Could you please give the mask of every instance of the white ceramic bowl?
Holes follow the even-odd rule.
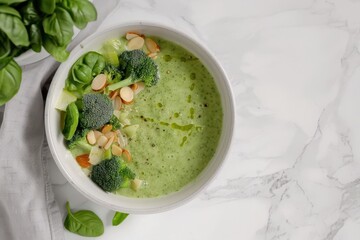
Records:
[[[123,212],[143,214],[160,212],[177,207],[188,201],[203,189],[215,176],[224,161],[229,150],[233,134],[235,117],[234,103],[230,85],[226,75],[223,69],[206,47],[200,44],[191,37],[174,29],[162,25],[150,23],[139,22],[120,25],[106,31],[90,36],[79,44],[71,53],[68,60],[61,64],[54,77],[47,98],[45,112],[45,121],[46,133],[49,146],[56,163],[62,173],[73,186],[86,197],[95,202],[111,209]],[[117,38],[123,35],[130,31],[137,32],[147,35],[158,36],[176,43],[184,47],[198,57],[214,77],[217,86],[220,93],[224,116],[221,137],[215,154],[207,166],[194,181],[189,184],[179,191],[168,195],[156,198],[149,198],[139,199],[126,197],[104,192],[83,173],[79,166],[65,146],[63,142],[63,136],[60,129],[60,113],[55,109],[55,105],[63,87],[70,68],[75,61],[83,54],[91,50],[99,50],[105,41],[112,38]]]

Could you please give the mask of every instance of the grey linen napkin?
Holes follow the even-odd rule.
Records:
[[[0,240],[59,240],[64,239],[62,220],[58,205],[55,201],[47,171],[47,159],[49,159],[49,151],[43,147],[45,141],[43,116],[44,112],[44,102],[41,90],[43,86],[59,65],[50,57],[39,62],[23,67],[23,74],[21,87],[18,93],[11,101],[6,104],[4,114],[0,112],[0,208]],[[85,37],[95,31],[106,17],[118,5],[116,0],[107,1],[95,0],[94,3],[98,11],[98,20],[92,23],[76,37],[70,47],[71,48]]]

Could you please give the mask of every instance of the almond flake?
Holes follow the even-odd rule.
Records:
[[[112,136],[108,141],[104,147],[105,150],[108,150],[112,144],[114,140],[114,136]]]
[[[112,154],[116,156],[121,156],[122,154],[122,149],[117,145],[113,144],[112,147]]]
[[[129,87],[124,87],[120,89],[120,95],[121,99],[125,102],[123,103],[131,103],[134,97],[134,93],[132,89]]]
[[[87,140],[90,145],[94,145],[96,143],[96,139],[95,134],[93,130],[92,130],[88,132],[86,136]]]
[[[120,97],[118,96],[116,96],[114,100],[114,110],[115,110],[119,111],[122,107],[122,101]]]
[[[150,38],[146,38],[145,40],[145,44],[147,48],[151,53],[155,53],[160,51],[160,49],[158,45],[155,41]]]
[[[144,40],[142,37],[138,36],[139,37],[132,38],[127,44],[128,51],[129,50],[141,49],[143,46],[145,41]]]
[[[94,78],[92,82],[91,87],[94,91],[98,91],[103,89],[104,88],[106,84],[107,78],[105,74],[100,74],[98,75]]]
[[[97,140],[97,144],[101,147],[104,147],[107,143],[108,142],[108,138],[104,137],[106,136],[102,136]]]
[[[139,37],[140,35],[134,32],[129,32],[127,33],[126,34],[126,39],[129,40],[130,40],[136,37]]]

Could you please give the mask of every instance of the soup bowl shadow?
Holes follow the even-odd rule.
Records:
[[[233,136],[235,117],[235,110],[233,97],[229,81],[222,67],[208,49],[193,38],[184,33],[172,28],[159,24],[144,22],[136,22],[119,25],[105,31],[97,33],[84,40],[77,46],[72,51],[67,61],[61,64],[56,73],[52,81],[47,97],[45,109],[45,123],[46,135],[50,150],[55,162],[62,173],[66,178],[79,192],[92,201],[98,204],[113,210],[118,211],[135,214],[147,214],[160,212],[172,209],[180,206],[192,199],[203,189],[208,185],[218,172],[227,157]],[[88,51],[100,49],[102,45],[107,39],[118,38],[129,32],[136,32],[147,35],[157,36],[175,43],[186,49],[198,57],[214,78],[217,87],[220,94],[223,113],[223,119],[221,136],[215,153],[208,164],[196,179],[178,191],[164,196],[153,198],[131,198],[104,192],[85,175],[71,154],[66,148],[64,144],[64,139],[60,127],[60,112],[54,108],[63,88],[70,68],[79,57]]]

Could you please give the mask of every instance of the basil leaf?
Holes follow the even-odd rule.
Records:
[[[27,0],[0,0],[0,4],[5,4],[10,5],[16,3],[24,2]]]
[[[129,214],[125,213],[117,212],[115,212],[115,214],[112,220],[112,224],[113,226],[117,226],[125,220]]]
[[[95,76],[101,73],[101,72],[105,67],[105,58],[100,54],[96,52],[88,52],[83,58],[83,63],[90,67],[92,70],[92,76],[96,77]]]
[[[21,16],[19,12],[15,9],[11,7],[3,5],[1,5],[0,8],[0,13],[3,13],[15,16],[19,18],[21,18]]]
[[[32,1],[28,1],[25,6],[22,7],[20,11],[22,16],[23,21],[25,25],[29,25],[33,23],[39,23],[41,20],[40,16],[38,12],[35,8]]]
[[[9,38],[7,38],[1,31],[0,33],[0,42],[3,44],[0,44],[0,60],[1,60],[9,56],[11,52],[11,44]]]
[[[13,58],[23,52],[25,50],[21,47],[18,47],[13,45],[5,34],[0,31],[0,42],[2,43],[0,46],[0,70],[4,68]]]
[[[73,213],[72,213],[70,209],[69,202],[67,202],[66,205],[67,210],[68,214],[66,218],[64,223],[64,227],[69,231],[79,235],[81,236],[90,237],[96,237],[101,236],[104,232],[104,227],[103,223],[99,217],[93,212],[88,210],[81,210],[77,212]]]
[[[56,61],[63,62],[68,58],[69,54],[70,53],[66,50],[66,46],[61,46],[57,45],[57,43],[53,41],[54,40],[46,35],[43,38],[43,46],[47,52],[51,54],[54,58]]]
[[[28,29],[30,39],[30,43],[32,50],[36,52],[40,52],[41,50],[42,41],[41,36],[41,31],[40,27],[36,24],[31,24],[29,30]]]
[[[92,69],[88,66],[84,64],[78,64],[74,66],[72,70],[72,74],[74,81],[75,81],[83,85],[90,83],[92,79]]]
[[[0,6],[0,26],[0,30],[4,32],[13,43],[17,46],[26,46],[30,45],[27,32],[25,27],[20,18],[18,17],[14,14],[10,14],[9,11],[9,7]],[[15,13],[20,14],[14,9],[13,8],[13,13]],[[1,11],[7,11],[6,13]]]
[[[50,14],[54,13],[54,12],[56,5],[56,0],[34,0],[36,5],[40,10],[42,12],[46,14]]]
[[[71,17],[69,13],[64,9],[60,7],[57,7],[54,13],[43,20],[43,26],[44,32],[48,35],[60,46],[66,45],[72,40],[73,34],[73,22]]]
[[[4,104],[8,101],[18,92],[20,85],[21,81],[22,71],[19,65],[13,60],[11,60],[5,67],[0,70],[0,106]]]
[[[82,29],[86,27],[87,23],[91,21],[95,21],[97,18],[97,13],[95,8],[93,4],[87,0],[60,0],[61,4],[70,14],[73,20],[76,27],[80,29]]]
[[[81,88],[85,88],[90,84],[92,79],[97,75],[101,73],[105,66],[105,58],[100,54],[96,52],[88,52],[79,58],[73,65],[70,70],[71,76],[69,79],[73,84],[73,85],[78,87]]]

